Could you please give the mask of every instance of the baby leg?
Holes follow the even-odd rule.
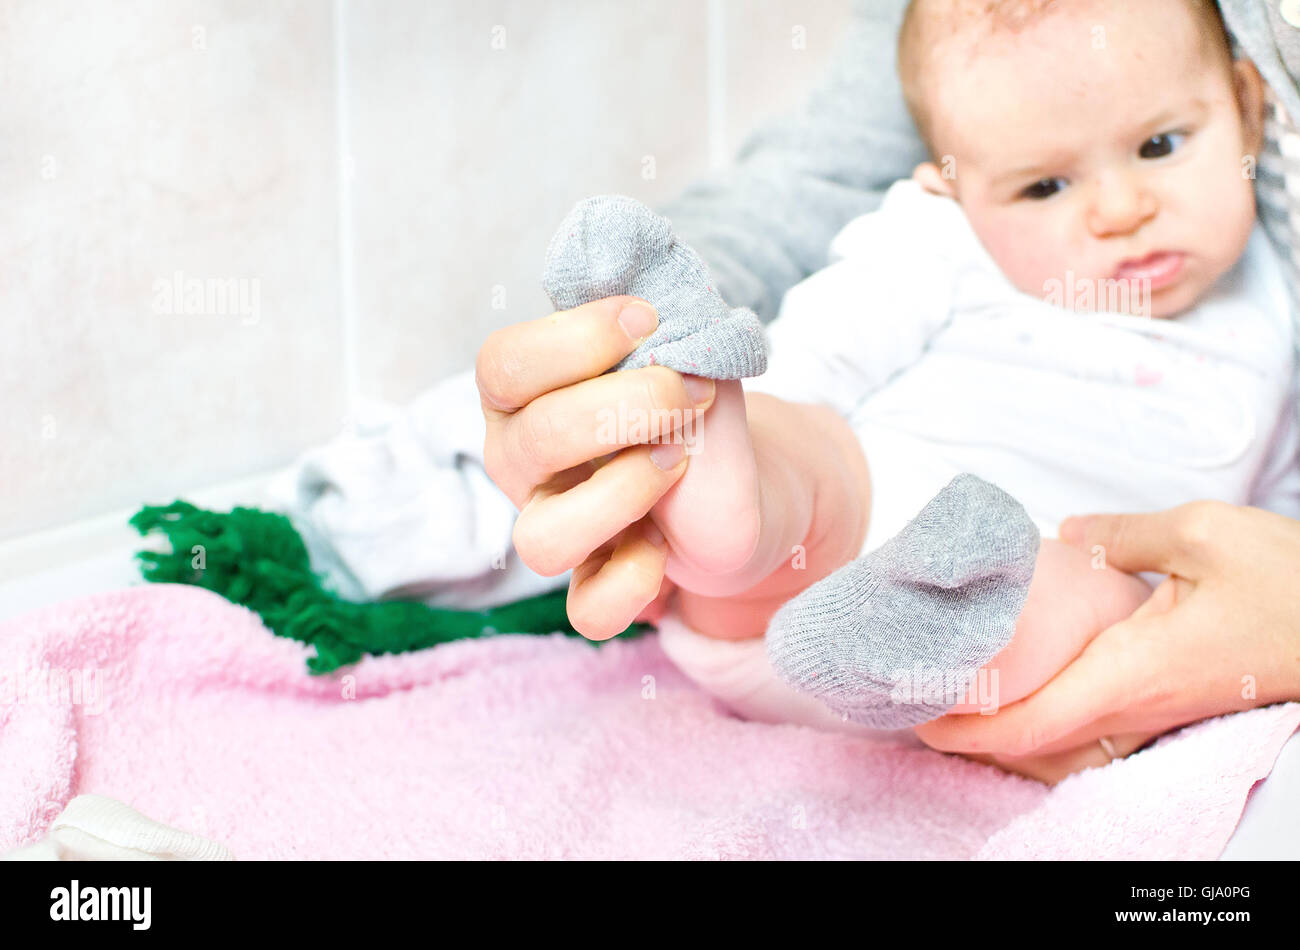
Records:
[[[1139,578],[1111,568],[1094,566],[1090,554],[1056,540],[1042,541],[1029,592],[1016,624],[1012,642],[980,670],[966,699],[951,708],[950,713],[994,713],[999,706],[1013,703],[1036,691],[1079,655],[1099,632],[1131,615],[1149,596],[1152,588]]]

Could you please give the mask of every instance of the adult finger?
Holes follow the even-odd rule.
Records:
[[[559,491],[539,489],[521,511],[513,529],[513,546],[525,564],[542,576],[556,576],[580,564],[595,550],[632,523],[640,520],[680,478],[689,464],[684,444],[677,439],[656,445],[639,446],[622,451],[580,483]]]
[[[623,631],[647,605],[658,596],[665,574],[668,546],[661,531],[647,518],[630,526],[619,539],[612,552],[607,554],[608,546],[595,552],[573,572],[566,605],[570,622],[579,633],[592,640],[605,640]]]
[[[1224,535],[1234,507],[1222,502],[1199,501],[1157,513],[1120,515],[1104,514],[1073,517],[1062,523],[1059,534],[1062,540],[1104,557],[1106,565],[1131,573],[1151,571],[1199,580],[1216,555],[1216,546]]]
[[[559,473],[627,446],[663,440],[707,409],[716,398],[716,385],[712,380],[682,375],[664,366],[652,366],[602,376],[542,395],[517,412],[502,416],[489,428],[484,448],[486,473],[521,507],[527,502],[533,488]]]
[[[916,727],[917,734],[929,745],[939,750],[963,753],[990,753],[1014,757],[1051,752],[1067,740],[1076,745],[1115,732],[1112,714],[1127,708],[1143,689],[1130,678],[1145,675],[1145,657],[1139,654],[1118,662],[1114,645],[1118,643],[1146,643],[1158,639],[1169,614],[1125,620],[1103,632],[1071,663],[1035,693],[988,716],[977,714],[948,715]]]
[[[642,622],[656,624],[666,615],[677,592],[677,587],[671,580],[665,577],[661,584],[659,593],[653,601],[643,609],[635,618],[636,622]]]
[[[606,298],[538,319],[506,327],[491,334],[479,351],[476,363],[476,380],[486,415],[512,412],[532,402],[538,396],[602,374],[634,350],[658,326],[658,317],[652,305],[637,298],[623,296]]]
[[[1125,758],[1151,741],[1152,736],[1145,732],[1116,735],[1108,737],[1114,757],[1096,740],[1055,752],[1020,758],[997,755],[978,755],[971,758],[1036,779],[1050,785],[1055,784],[1070,775],[1088,768],[1103,767],[1115,760]]]

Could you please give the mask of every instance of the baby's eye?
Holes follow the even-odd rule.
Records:
[[[1031,185],[1022,192],[1022,197],[1032,200],[1040,201],[1051,197],[1063,190],[1065,183],[1063,179],[1057,178],[1044,179]]]
[[[1173,153],[1182,143],[1186,136],[1182,133],[1166,133],[1154,136],[1146,141],[1140,148],[1139,153],[1143,159],[1155,159],[1165,157]]]

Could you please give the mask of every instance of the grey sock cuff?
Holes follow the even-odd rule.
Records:
[[[716,379],[740,379],[762,375],[767,369],[767,342],[762,323],[751,310],[729,307],[715,290],[705,263],[691,248],[675,238],[669,221],[633,199],[621,196],[598,196],[581,201],[564,220],[548,247],[542,285],[557,310],[570,309],[604,297],[627,294],[646,300],[656,307],[661,322],[653,335],[614,368],[619,371],[657,364],[685,373]]]

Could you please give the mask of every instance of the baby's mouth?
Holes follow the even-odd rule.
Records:
[[[1151,290],[1156,291],[1168,286],[1175,282],[1182,273],[1185,262],[1185,255],[1180,252],[1158,251],[1141,258],[1131,259],[1121,262],[1114,274],[1114,279],[1124,281],[1149,281]]]

